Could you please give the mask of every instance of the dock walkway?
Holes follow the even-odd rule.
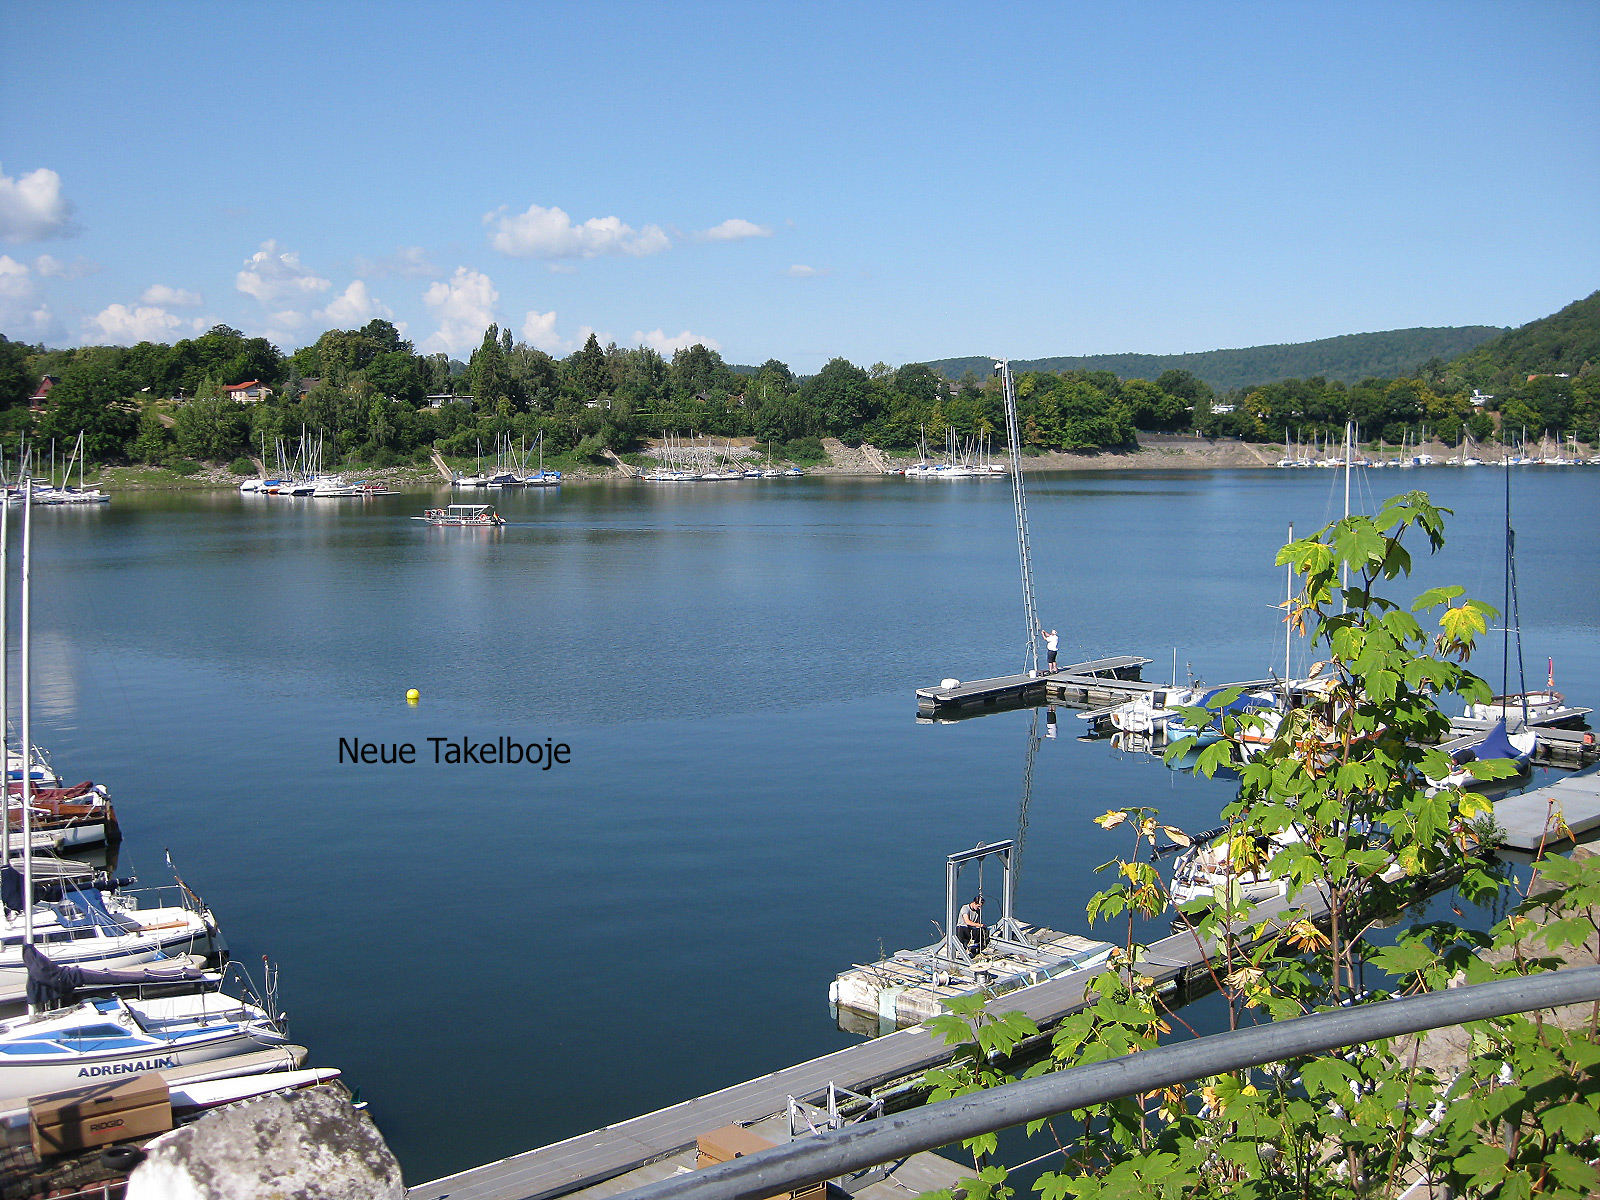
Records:
[[[922,1026],[914,1026],[703,1096],[531,1151],[411,1188],[407,1200],[547,1200],[583,1189],[685,1149],[700,1134],[728,1124],[749,1124],[785,1110],[789,1097],[817,1092],[831,1083],[864,1094],[913,1077],[948,1060],[951,1049]],[[1085,987],[1104,968],[1094,967],[1008,993],[989,1003],[992,1012],[1022,1011],[1044,1030],[1086,1006]],[[1202,950],[1193,934],[1174,934],[1151,945],[1141,962],[1143,972],[1160,984],[1177,983],[1203,959]],[[1257,906],[1256,918],[1271,915],[1286,907],[1279,900]]]
[[[949,1048],[923,1026],[914,1026],[629,1120],[409,1189],[407,1200],[548,1200],[587,1188],[683,1150],[701,1134],[727,1124],[750,1124],[784,1111],[789,1097],[808,1095],[834,1084],[858,1093],[871,1093],[911,1079],[949,1059]],[[1497,822],[1507,830],[1507,847],[1535,851],[1554,848],[1566,840],[1554,830],[1553,809],[1575,835],[1600,827],[1600,771],[1587,771],[1523,795],[1503,798],[1494,805]],[[991,1012],[1022,1011],[1044,1031],[1086,1006],[1085,987],[1103,968],[1095,967],[1007,993],[990,1002]],[[1216,948],[1183,931],[1150,944],[1140,962],[1142,972],[1160,985],[1179,984],[1208,969],[1203,964]],[[1280,915],[1288,906],[1281,898],[1256,904],[1249,924]],[[1299,905],[1317,919],[1326,910],[1324,898],[1314,893],[1302,896]]]
[[[1600,772],[1588,770],[1526,793],[1501,798],[1495,802],[1495,820],[1505,832],[1501,845],[1514,851],[1533,853],[1565,846],[1571,839],[1561,829],[1562,823],[1576,838],[1600,826]]]
[[[1126,699],[1160,685],[1145,683],[1137,678],[1141,668],[1152,660],[1141,656],[1123,655],[1060,666],[1054,673],[1020,674],[916,689],[919,710],[933,712],[995,706],[1004,703],[1020,703],[1032,697],[1043,699],[1050,694],[1069,690],[1103,692],[1108,697],[1119,695]]]

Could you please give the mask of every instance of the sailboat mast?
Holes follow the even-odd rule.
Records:
[[[1350,512],[1351,458],[1351,446],[1353,422],[1347,421],[1345,435],[1344,488],[1344,518],[1348,519]],[[1349,579],[1349,566],[1346,562],[1341,568],[1341,591],[1348,589]],[[1347,602],[1341,594],[1341,612],[1347,611]]]
[[[1287,567],[1286,578],[1285,629],[1284,707],[1286,712],[1290,706],[1291,641],[1293,628],[1292,615],[1294,570],[1292,563]],[[1294,526],[1292,520],[1288,527],[1288,543],[1294,543]]]
[[[33,944],[33,860],[31,840],[32,762],[31,715],[31,581],[32,502],[33,481],[31,476],[25,480],[23,516],[23,550],[20,593],[21,653],[20,673],[21,707],[22,812],[21,831],[24,868],[23,881],[24,945]],[[9,780],[7,786],[7,804],[9,808]]]
[[[9,812],[9,690],[8,671],[9,665],[7,619],[8,602],[7,598],[8,566],[7,555],[9,502],[6,496],[0,494],[0,746],[4,746],[5,770],[5,814],[3,828],[0,835],[0,866],[9,865],[11,857],[11,842]]]

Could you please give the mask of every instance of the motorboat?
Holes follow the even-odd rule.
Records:
[[[1187,723],[1182,716],[1176,714],[1169,716],[1166,725],[1168,740],[1175,741],[1188,737],[1195,737],[1197,746],[1206,746],[1222,739],[1222,718],[1229,716],[1240,718],[1261,717],[1267,713],[1276,711],[1281,701],[1281,693],[1265,690],[1258,690],[1240,694],[1228,704],[1215,707],[1213,716],[1198,728]],[[1208,689],[1188,707],[1212,708],[1213,699],[1229,689],[1217,687]]]
[[[364,494],[362,486],[350,482],[340,475],[326,475],[316,478],[311,495],[318,498],[333,498],[358,497]]]
[[[60,777],[54,772],[46,752],[35,745],[32,749],[31,764],[28,774],[31,781],[38,787],[51,788],[59,787],[61,783]],[[7,781],[20,782],[23,778],[23,760],[19,751],[7,749]]]
[[[51,788],[29,787],[28,806],[31,843],[35,849],[69,850],[118,840],[120,836],[114,808],[104,785],[85,782],[70,788]],[[23,803],[23,784],[9,783],[8,817],[15,837],[21,832]]]
[[[1166,728],[1178,707],[1198,704],[1206,693],[1202,688],[1163,687],[1150,691],[1112,710],[1108,715],[1109,723],[1120,732],[1150,733]]]
[[[450,504],[441,508],[427,509],[423,515],[410,518],[440,526],[496,527],[504,525],[505,521],[490,505],[468,504]]]

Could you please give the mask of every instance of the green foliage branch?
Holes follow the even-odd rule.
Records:
[[[1511,886],[1475,838],[1491,806],[1474,792],[1428,785],[1451,765],[1432,745],[1447,728],[1439,697],[1486,700],[1490,689],[1465,665],[1495,610],[1454,587],[1428,589],[1404,608],[1378,590],[1412,571],[1411,541],[1441,549],[1447,512],[1413,491],[1387,501],[1377,517],[1351,516],[1285,546],[1277,557],[1300,581],[1284,616],[1324,653],[1303,706],[1277,716],[1225,712],[1238,693],[1225,692],[1182,714],[1191,727],[1221,735],[1203,748],[1187,737],[1167,751],[1208,775],[1228,767],[1240,776],[1239,798],[1223,811],[1228,827],[1210,849],[1222,875],[1213,895],[1181,905],[1178,923],[1209,951],[1203,964],[1227,1005],[1228,1022],[1270,1019],[1600,959],[1600,858],[1551,860],[1540,866],[1545,891],[1525,897],[1489,932],[1445,920],[1414,921],[1388,946],[1374,948],[1365,935],[1417,897],[1452,880],[1471,902],[1493,904]],[[1574,1021],[1533,1014],[1472,1023],[1466,1066],[1445,1070],[1424,1059],[1419,1038],[1371,1044],[1165,1089],[1032,1125],[1053,1138],[1061,1162],[1033,1184],[1043,1200],[1295,1196],[1331,1200],[1396,1196],[1424,1176],[1461,1194],[1520,1200],[1536,1195],[1578,1200],[1600,1188],[1600,1055],[1597,1006]],[[1027,1073],[1056,1070],[1153,1047],[1177,1019],[1141,966],[1137,929],[1169,908],[1170,894],[1145,853],[1160,838],[1188,840],[1151,808],[1108,811],[1097,823],[1134,832],[1133,853],[1101,865],[1116,881],[1089,901],[1090,919],[1125,921],[1124,943],[1091,988],[1092,1004],[1056,1026],[1048,1057]],[[975,1089],[1002,1081],[983,1036],[1006,1022],[965,997],[936,1029],[966,1049],[942,1086]],[[1008,1169],[986,1160],[970,1188],[985,1196],[1010,1193]],[[1249,903],[1246,881],[1281,891],[1283,903]],[[1503,778],[1513,766],[1501,759],[1472,766],[1479,779]],[[1387,990],[1364,986],[1368,966],[1385,977]],[[992,1156],[993,1139],[974,1148]]]

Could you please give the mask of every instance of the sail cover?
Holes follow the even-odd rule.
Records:
[[[141,966],[118,970],[98,969],[54,963],[33,945],[24,945],[23,956],[28,973],[28,1002],[39,1007],[47,1007],[72,1000],[78,989],[87,988],[197,982],[209,978],[205,971],[170,961],[159,961]]]

